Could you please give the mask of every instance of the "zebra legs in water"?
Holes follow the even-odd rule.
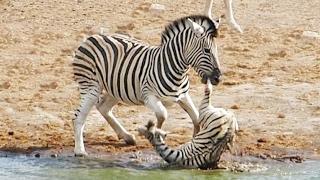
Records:
[[[188,93],[186,93],[186,95],[178,101],[178,103],[182,109],[184,109],[188,114],[190,118],[191,116],[192,121],[194,125],[194,129],[193,136],[194,136],[199,132],[200,128],[198,120],[199,116],[199,113],[192,100]]]
[[[114,116],[112,112],[113,107],[118,103],[118,100],[117,100],[109,95],[107,94],[105,94],[102,98],[101,100],[96,106],[98,110],[110,125],[112,128],[116,133],[119,139],[125,139],[123,140],[127,143],[125,144],[133,145],[137,142],[135,142],[135,137],[131,134],[127,132],[125,128],[120,124]]]
[[[85,122],[85,120],[87,116],[91,109],[98,101],[97,91],[93,90],[89,91],[84,95],[81,95],[81,102],[78,109],[77,109],[75,114],[75,118],[73,122],[74,124],[75,144],[75,150],[74,148],[75,155],[79,156],[83,156],[87,155],[86,151],[85,150],[83,139],[83,134]]]

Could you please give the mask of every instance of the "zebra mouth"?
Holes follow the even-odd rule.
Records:
[[[201,79],[201,83],[204,84],[206,84],[208,80],[208,78],[213,86],[214,85],[218,85],[220,80],[219,79],[219,78],[214,77],[210,78],[210,80],[207,76],[203,76]]]

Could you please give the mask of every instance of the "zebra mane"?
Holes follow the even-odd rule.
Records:
[[[183,17],[172,22],[166,26],[164,31],[162,33],[161,40],[161,44],[165,44],[167,41],[167,39],[174,36],[180,32],[186,29],[190,28],[190,27],[187,22],[188,19],[190,19],[195,22],[199,24],[204,27],[205,31],[209,32],[208,33],[213,35],[213,37],[217,37],[218,32],[213,21],[213,20],[206,16],[202,15],[193,15],[189,16]]]

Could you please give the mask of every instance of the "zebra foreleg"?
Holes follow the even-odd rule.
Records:
[[[110,125],[112,128],[116,133],[119,139],[124,139],[125,143],[131,145],[135,145],[136,143],[134,135],[131,134],[126,131],[126,130],[119,122],[114,116],[112,112],[113,107],[118,103],[118,100],[108,95],[104,95],[101,100],[96,106],[98,110]]]
[[[83,133],[85,124],[85,120],[92,107],[96,104],[98,100],[98,96],[96,96],[93,94],[97,91],[91,91],[93,92],[89,92],[81,97],[81,102],[79,107],[75,112],[75,118],[73,121],[74,126],[75,146],[74,150],[75,156],[86,156],[87,154],[85,150],[83,139]]]
[[[186,111],[192,120],[192,121],[194,125],[194,131],[193,136],[194,136],[199,132],[200,128],[198,120],[199,116],[199,113],[192,100],[188,93],[184,96],[184,97],[179,100],[178,103],[182,109],[183,108]]]
[[[151,95],[147,97],[145,101],[145,105],[155,113],[157,120],[157,128],[161,129],[163,123],[167,118],[168,116],[167,111],[163,104],[162,103],[156,96],[152,95]]]

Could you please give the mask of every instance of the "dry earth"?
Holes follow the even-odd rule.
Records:
[[[0,0],[0,150],[31,152],[40,149],[48,149],[54,152],[72,152],[73,146],[72,115],[78,103],[78,94],[77,87],[72,78],[71,64],[73,51],[86,35],[100,31],[101,26],[106,33],[123,32],[154,45],[159,44],[161,31],[166,24],[175,19],[183,16],[202,12],[204,1],[180,0],[145,0],[116,0],[112,1],[74,0],[70,1],[56,0],[49,1],[41,0]],[[216,88],[214,106],[233,109],[238,117],[240,128],[236,144],[236,152],[240,154],[256,155],[264,157],[280,156],[285,154],[320,155],[320,40],[302,37],[303,30],[320,31],[320,3],[316,0],[303,1],[297,0],[236,0],[234,3],[236,18],[244,30],[244,34],[239,34],[223,24],[220,31],[219,44],[220,59],[224,73],[224,81]],[[124,152],[150,148],[146,141],[138,137],[138,146],[126,146],[122,141],[118,141],[115,134],[99,113],[94,108],[86,121],[85,140],[89,153]],[[170,132],[168,142],[172,145],[179,145],[191,139],[192,123],[188,116],[176,105],[169,106],[169,120],[165,122],[164,129]],[[153,113],[144,107],[120,105],[115,110],[116,115],[130,132],[137,134],[135,129],[150,119],[155,119]],[[191,95],[197,105],[202,94],[202,87],[194,72],[191,72]],[[149,11],[150,3],[159,3],[166,6],[166,12],[156,15]],[[223,1],[215,1],[213,14],[217,16],[223,14]]]

